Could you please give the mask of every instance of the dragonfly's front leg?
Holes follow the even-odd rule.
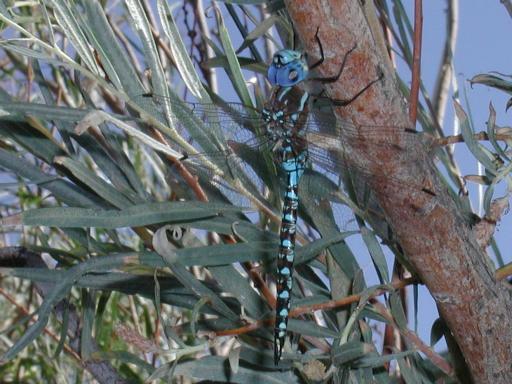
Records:
[[[310,77],[306,80],[311,81],[316,81],[320,82],[324,84],[329,83],[333,83],[339,80],[345,68],[347,61],[348,57],[354,52],[357,47],[356,43],[345,55],[343,59],[342,63],[337,74],[333,76],[323,77]],[[383,74],[384,73],[380,72],[377,78],[372,81],[359,91],[352,97],[348,99],[331,99],[332,103],[337,106],[346,106],[354,101],[368,89],[374,84],[379,81],[383,79]],[[318,35],[319,29],[317,29],[315,36],[319,47],[321,56],[319,60],[308,68],[310,71],[315,68],[321,65],[324,61],[324,56],[323,47],[320,39]]]

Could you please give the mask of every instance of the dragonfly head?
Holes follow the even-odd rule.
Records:
[[[291,87],[305,80],[308,74],[308,66],[304,54],[298,51],[285,49],[278,51],[273,55],[273,59],[267,71],[267,77],[269,81],[273,86],[276,85],[284,87]]]

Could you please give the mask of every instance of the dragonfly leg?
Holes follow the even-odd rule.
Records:
[[[343,61],[337,74],[333,76],[325,77],[314,77],[307,80],[314,81],[318,81],[324,83],[332,83],[337,81],[340,77],[345,67],[348,58],[353,51],[357,48],[357,43],[344,55]],[[309,71],[317,67],[323,63],[325,58],[324,56],[323,47],[319,38],[318,33],[318,28],[315,37],[319,46],[321,57],[318,61],[309,67]]]
[[[332,105],[337,106],[346,106],[350,104],[354,101],[360,96],[368,89],[374,84],[381,80],[384,76],[382,72],[381,72],[378,78],[375,79],[369,83],[352,97],[348,99],[333,99],[327,96],[323,96],[327,91],[323,90],[317,95],[312,96],[313,100],[313,103],[316,103],[317,101],[325,99],[329,101]]]
[[[324,56],[323,47],[320,39],[318,35],[319,31],[319,27],[318,26],[315,34],[315,38],[318,44],[320,52],[320,59],[315,63],[310,66],[309,65],[309,70],[311,70],[317,67],[323,63],[324,61]]]
[[[319,94],[311,96],[314,105],[319,101],[324,100],[329,101],[330,105],[343,107],[349,105],[365,92],[368,89],[374,84],[381,80],[383,77],[382,72],[379,77],[375,79],[368,84],[362,89],[349,99],[333,99],[328,96],[323,95],[327,93],[323,89]]]
[[[381,81],[384,76],[384,75],[381,71],[379,75],[376,79],[373,80],[364,87],[351,98],[349,99],[330,99],[333,105],[338,106],[346,106],[350,104],[354,101],[360,96],[374,84],[380,81]]]

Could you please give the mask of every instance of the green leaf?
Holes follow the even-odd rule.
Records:
[[[219,36],[226,56],[229,64],[229,69],[228,74],[232,77],[235,89],[243,104],[247,106],[252,106],[252,101],[236,55],[235,51],[233,47],[227,30],[220,12],[217,8],[214,8],[219,31]]]
[[[61,156],[66,155],[65,149],[52,138],[50,132],[45,129],[38,129],[39,125],[35,124],[8,122],[7,121],[0,124],[0,137],[8,138],[14,141],[27,150],[31,154],[41,159],[50,165],[56,156]]]
[[[345,232],[339,233],[326,238],[319,239],[309,243],[306,245],[297,249],[295,263],[298,264],[306,263],[312,259],[316,257],[323,251],[327,248],[333,245],[343,241],[347,238],[351,236],[360,233],[357,231],[349,231]]]
[[[18,54],[22,56],[39,60],[43,61],[47,63],[56,65],[57,66],[67,66],[68,64],[61,60],[55,58],[44,52],[34,49],[27,48],[16,44],[12,41],[7,40],[0,42],[0,46],[5,49]]]
[[[72,42],[73,46],[81,60],[85,63],[89,70],[100,77],[102,71],[97,65],[94,55],[79,23],[74,14],[78,8],[69,6],[68,3],[54,0],[47,0],[47,2],[53,10],[54,17],[60,26],[62,31],[65,31],[66,37]]]
[[[61,165],[66,168],[79,180],[88,186],[93,191],[107,202],[120,209],[129,207],[133,205],[131,201],[122,194],[113,186],[106,182],[86,167],[83,163],[67,157],[59,157],[55,159],[56,163]]]
[[[410,356],[416,353],[413,349],[412,351],[407,351],[396,353],[384,355],[379,355],[375,353],[364,356],[358,361],[356,362],[355,366],[360,367],[380,367],[389,362],[395,360],[401,359],[405,357]],[[373,344],[370,346],[374,347]]]
[[[356,360],[366,355],[371,352],[375,352],[375,345],[366,343],[354,340],[343,344],[340,346],[336,346],[333,355],[332,354],[333,363],[337,365],[342,365]]]
[[[419,383],[423,382],[419,378],[417,369],[412,367],[405,358],[398,358],[397,361],[400,371],[406,383]]]
[[[298,384],[302,382],[294,373],[292,370],[283,372],[277,371],[262,371],[256,366],[239,366],[237,374],[228,370],[229,364],[228,359],[218,356],[210,356],[200,359],[179,363],[176,368],[175,373],[176,376],[182,375],[188,378],[198,380],[208,380],[223,383],[258,384],[262,383],[269,384],[280,384],[284,383],[291,384]]]
[[[267,65],[257,61],[251,58],[242,57],[238,56],[238,61],[241,67],[241,68],[264,75],[267,70]],[[203,65],[208,68],[217,68],[221,67],[228,71],[229,65],[226,56],[220,56],[204,61]]]
[[[407,325],[407,320],[402,303],[401,297],[399,293],[395,291],[390,294],[389,300],[391,312],[396,323],[402,329],[406,329]]]
[[[121,362],[134,365],[150,373],[154,371],[154,367],[150,364],[149,364],[144,360],[140,358],[136,355],[126,351],[96,351],[90,356],[95,359],[110,360],[117,360]]]
[[[60,201],[68,205],[83,207],[106,207],[106,204],[102,203],[98,198],[87,191],[61,178],[42,172],[40,168],[31,164],[23,158],[16,155],[6,150],[0,148],[0,165],[6,169],[10,170],[18,176],[26,179],[49,191]]]
[[[187,248],[176,250],[177,259],[182,264],[188,266],[198,265],[199,266],[211,266],[228,265],[239,262],[258,261],[273,261],[278,249],[276,243],[258,242],[253,242],[249,243],[224,244],[193,248]]]
[[[163,28],[169,40],[169,46],[171,50],[175,64],[182,77],[183,80],[190,92],[202,103],[209,103],[212,101],[204,88],[191,60],[189,53],[180,35],[168,4],[166,1],[158,0],[157,5],[158,13],[162,22]]]
[[[215,232],[221,234],[233,235],[233,226],[237,235],[237,236],[244,239],[249,242],[255,241],[270,242],[274,241],[277,244],[279,238],[277,234],[266,231],[263,230],[256,225],[252,223],[244,221],[234,221],[233,218],[224,216],[220,216],[203,221],[201,220],[180,225],[185,228],[192,228],[203,229],[211,232]]]
[[[297,319],[289,319],[288,328],[291,332],[303,335],[320,338],[335,338],[339,336],[338,332],[332,330],[328,328],[320,326],[310,321],[306,321]]]
[[[62,279],[58,280],[54,287],[46,297],[42,304],[37,310],[38,318],[36,322],[29,327],[26,331],[4,354],[1,359],[3,363],[13,358],[43,332],[55,304],[68,295],[71,288],[79,277],[93,270],[103,270],[124,264],[127,260],[125,255],[116,256],[91,259],[76,266],[68,270],[65,274]]]
[[[135,203],[143,203],[148,198],[146,190],[142,184],[140,176],[136,172],[132,164],[125,155],[121,146],[118,141],[107,136],[106,140],[108,147],[99,146],[97,141],[88,133],[80,135],[69,134],[79,145],[87,151],[101,170],[119,192]]]
[[[186,287],[190,289],[199,299],[206,298],[209,300],[209,304],[217,311],[231,321],[237,321],[238,317],[222,300],[214,291],[210,289],[193,275],[183,266],[177,263],[169,266],[178,280]]]
[[[476,84],[480,84],[489,86],[498,89],[502,90],[512,95],[512,82],[506,80],[500,77],[494,75],[488,74],[480,74],[473,77],[470,81],[471,85]]]
[[[143,86],[140,80],[139,75],[133,66],[125,50],[121,46],[103,9],[101,3],[92,1],[86,1],[82,3],[84,12],[82,25],[87,27],[85,30],[88,35],[90,42],[98,53],[103,67],[110,81],[115,85],[118,90],[124,90],[129,96],[140,95],[146,91]]]
[[[141,2],[137,0],[126,0],[125,3],[130,16],[131,16],[128,20],[135,31],[138,35],[141,41],[144,53],[144,57],[148,66],[151,70],[151,81],[154,93],[163,96],[169,96],[168,92],[167,79],[161,63],[159,53],[154,40],[151,30],[151,25],[148,20],[143,6]]]
[[[119,228],[124,227],[135,227],[166,222],[178,223],[215,216],[224,212],[235,212],[240,210],[230,205],[215,204],[198,202],[164,202],[162,203],[150,203],[133,206],[120,210],[110,210],[61,207],[34,209],[22,213],[22,224],[30,226],[81,227]]]
[[[54,120],[74,123],[83,119],[92,110],[86,109],[80,109],[67,107],[33,103],[19,102],[7,100],[0,100],[0,119],[3,121],[16,121],[25,122],[28,115],[36,117],[45,120]]]
[[[265,35],[270,28],[277,22],[281,19],[277,14],[274,14],[269,17],[264,19],[261,23],[259,23],[253,31],[246,36],[243,43],[237,51],[237,53],[242,51],[251,44],[257,39]]]
[[[210,267],[209,270],[213,277],[225,291],[230,293],[235,297],[236,297],[239,303],[245,310],[248,315],[257,319],[262,317],[268,309],[268,305],[262,298],[253,288],[250,283],[252,281],[246,277],[241,275],[237,269],[231,265],[226,266]]]
[[[369,230],[365,227],[361,228],[362,237],[364,242],[367,247],[377,271],[379,278],[381,284],[389,283],[389,279],[388,268],[383,250],[378,242],[376,237],[373,231]]]
[[[468,147],[471,152],[482,165],[488,170],[494,173],[496,172],[496,165],[491,161],[489,151],[484,147],[475,139],[473,135],[474,133],[471,127],[470,122],[467,115],[460,104],[454,100],[454,105],[457,117],[460,122],[461,130],[464,140]]]
[[[496,112],[493,107],[492,103],[489,103],[489,116],[487,120],[487,131],[490,142],[497,153],[504,158],[508,160],[508,156],[498,143],[496,139]]]
[[[93,335],[94,317],[96,304],[95,303],[95,292],[83,289],[82,292],[82,303],[83,303],[80,339],[80,354],[85,360],[89,360],[91,354],[95,349],[93,342]]]
[[[438,318],[434,322],[431,329],[430,338],[430,346],[432,347],[443,337],[445,332],[449,331],[446,327],[445,323],[442,319]]]
[[[64,305],[62,317],[61,328],[59,338],[59,342],[56,349],[54,354],[53,355],[54,358],[58,358],[64,347],[66,340],[68,332],[69,320],[70,309],[68,300],[63,301]]]

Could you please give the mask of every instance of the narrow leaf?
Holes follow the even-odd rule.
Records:
[[[135,227],[166,222],[182,222],[213,217],[225,211],[231,212],[239,210],[228,205],[203,203],[199,202],[166,202],[162,203],[151,203],[134,206],[121,210],[110,210],[60,207],[35,209],[23,212],[22,216],[24,225],[35,226],[78,227],[97,227],[108,228]]]

